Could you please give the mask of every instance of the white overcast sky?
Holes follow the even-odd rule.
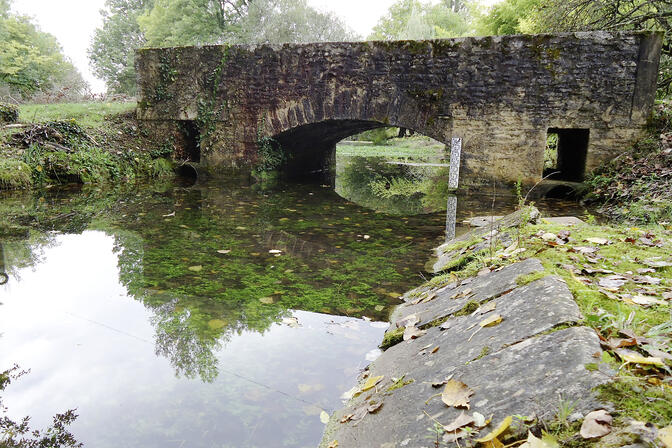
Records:
[[[95,29],[100,26],[102,21],[99,12],[104,6],[104,0],[13,0],[13,11],[31,16],[43,31],[51,33],[58,39],[66,54],[78,68],[95,92],[101,92],[105,90],[104,83],[94,77],[90,71],[86,51],[89,46]],[[308,0],[309,4],[319,10],[333,12],[341,18],[356,32],[362,36],[367,36],[380,18],[396,0]],[[498,0],[484,0],[484,4],[492,4]]]

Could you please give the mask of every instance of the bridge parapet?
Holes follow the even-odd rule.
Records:
[[[452,136],[463,138],[461,186],[487,185],[492,181],[535,183],[543,173],[543,152],[549,130],[561,137],[558,166],[569,180],[580,180],[586,171],[624,151],[642,131],[653,105],[661,42],[660,34],[592,32],[550,35],[527,35],[419,41],[288,44],[277,46],[205,46],[138,50],[136,59],[139,91],[138,117],[162,132],[174,134],[177,145],[186,147],[195,138],[200,140],[200,162],[212,170],[249,170],[261,161],[260,143],[270,137],[283,146],[295,170],[312,171],[323,165],[340,139],[364,130],[390,125],[408,128],[448,144]],[[199,157],[192,147],[191,158]]]

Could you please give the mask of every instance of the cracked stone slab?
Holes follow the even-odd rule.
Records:
[[[438,327],[429,328],[424,336],[397,344],[385,351],[370,368],[371,376],[399,377],[403,375],[430,380],[437,379],[438,371],[448,364],[455,366],[462,365],[488,353],[492,353],[563,324],[578,324],[583,318],[565,282],[556,277],[549,276],[518,288],[492,301],[496,306],[495,310],[485,314],[478,313],[468,316],[453,317],[444,323],[445,331]],[[494,327],[480,327],[479,322],[495,313],[502,315],[502,322]],[[435,347],[440,347],[436,353],[431,353]]]
[[[474,277],[470,282],[462,282],[461,286],[439,288],[425,292],[431,294],[436,292],[436,297],[430,301],[413,305],[409,302],[403,304],[396,308],[391,317],[392,324],[388,331],[393,331],[398,327],[394,324],[401,319],[415,313],[420,320],[416,326],[420,327],[438,319],[442,319],[462,309],[469,301],[484,302],[507,292],[517,287],[517,280],[520,276],[543,271],[543,265],[536,259],[527,259],[520,262],[509,265],[498,271],[494,271],[479,277]],[[472,291],[467,297],[451,298],[463,294],[469,290]]]
[[[456,259],[462,256],[467,252],[471,255],[475,255],[481,252],[489,249],[492,245],[501,244],[506,246],[510,245],[513,241],[511,233],[512,229],[524,223],[532,222],[536,222],[540,215],[539,211],[533,207],[526,207],[503,217],[497,220],[490,225],[479,227],[447,242],[436,248],[434,252],[434,259],[429,262],[427,267],[436,273],[440,272],[447,268]],[[465,247],[457,249],[453,249],[456,244],[468,242],[474,240],[474,245],[469,249]]]
[[[414,379],[413,383],[392,391],[386,391],[390,384],[388,379],[378,386],[376,392],[370,391],[352,401],[346,409],[337,412],[329,423],[323,442],[323,447],[336,439],[340,448],[368,447],[373,448],[429,448],[435,445],[426,436],[435,423],[428,415],[445,426],[463,411],[445,405],[438,396],[433,398],[442,389],[432,387],[432,382],[450,376],[467,384],[474,392],[470,399],[469,413],[476,411],[488,417],[492,415],[492,424],[481,431],[481,435],[488,432],[504,418],[513,414],[552,418],[560,403],[560,398],[573,403],[577,412],[586,413],[600,406],[591,392],[593,388],[608,381],[609,377],[601,372],[587,370],[584,365],[594,362],[593,354],[600,352],[599,339],[593,330],[585,327],[574,327],[527,339],[467,364],[449,361],[437,364],[432,377],[414,377],[412,371],[405,377]],[[376,414],[367,414],[357,422],[340,423],[342,416],[352,412],[354,406],[363,402],[366,398],[384,403]]]

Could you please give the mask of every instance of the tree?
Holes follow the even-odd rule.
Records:
[[[493,35],[514,34],[519,34],[530,31],[534,27],[531,23],[534,13],[541,4],[541,0],[507,0],[494,5],[488,13],[480,18],[478,25],[479,34]]]
[[[248,0],[156,0],[152,8],[148,10],[137,19],[141,29],[144,33],[149,46],[167,46],[188,45],[219,44],[232,41],[232,37],[239,28],[238,24],[247,13]]]
[[[389,8],[387,15],[382,18],[374,28],[370,38],[383,40],[402,39],[424,39],[457,37],[466,35],[470,33],[470,17],[469,4],[462,0],[445,0],[439,4],[423,3],[418,0],[399,0]]]
[[[249,6],[247,14],[240,22],[240,31],[231,39],[238,43],[260,44],[265,43],[319,42],[330,41],[346,41],[353,40],[355,36],[338,18],[331,14],[320,12],[308,6],[306,0],[254,0]]]
[[[494,6],[481,22],[483,31],[487,34],[504,34],[603,30],[614,31],[623,30],[638,31],[643,30],[664,32],[664,36],[659,83],[659,95],[668,95],[672,89],[672,44],[670,37],[672,30],[672,0],[507,0]]]
[[[103,27],[96,29],[92,43],[88,51],[91,66],[94,74],[105,81],[110,92],[132,95],[136,94],[136,84],[134,64],[135,50],[145,45],[145,38],[138,23],[138,17],[151,7],[152,0],[106,0],[106,9],[100,10],[103,18]]]
[[[39,91],[47,91],[60,82],[69,77],[77,76],[81,78],[74,66],[63,54],[60,46],[53,35],[43,32],[26,17],[13,15],[9,11],[10,2],[6,0],[0,0],[0,84],[20,93],[25,97]]]
[[[193,45],[227,43],[245,44],[299,42],[338,40],[350,40],[353,36],[339,19],[330,14],[320,12],[308,6],[306,0],[234,0],[213,2],[212,0],[157,0],[153,8],[139,18],[140,27],[145,33],[148,45]]]

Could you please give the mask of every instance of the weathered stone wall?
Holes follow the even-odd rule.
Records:
[[[530,185],[541,178],[546,137],[548,128],[578,128],[591,129],[586,165],[589,170],[626,149],[643,128],[654,100],[661,41],[658,34],[593,32],[555,35],[511,36],[422,41],[291,44],[279,46],[211,46],[139,50],[136,57],[139,91],[138,118],[175,127],[180,120],[195,120],[201,131],[201,163],[213,169],[249,169],[259,162],[258,140],[273,136],[298,162],[297,167],[308,170],[322,165],[337,141],[356,132],[386,125],[406,127],[446,143],[454,136],[463,138],[462,186],[487,185],[493,178],[514,183],[518,178]]]

